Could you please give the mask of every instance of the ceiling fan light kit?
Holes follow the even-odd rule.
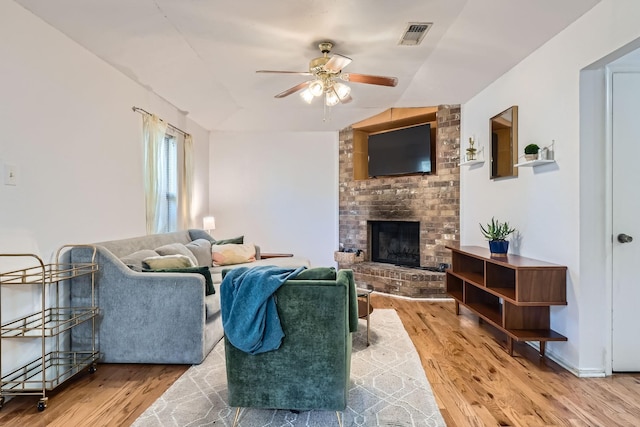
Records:
[[[308,86],[308,88],[301,92],[300,95],[304,101],[310,104],[315,97],[320,97],[324,95],[324,101],[326,106],[334,106],[340,103],[345,103],[351,100],[350,96],[351,88],[345,84],[328,79],[321,80],[320,78],[311,82]]]
[[[342,69],[348,65],[352,60],[344,55],[336,54],[330,57],[328,56],[333,46],[331,42],[323,42],[318,45],[323,56],[312,59],[309,63],[309,72],[259,70],[258,73],[273,73],[306,75],[313,76],[315,80],[305,81],[274,96],[278,98],[282,98],[301,90],[300,97],[310,105],[315,97],[323,97],[325,106],[334,106],[340,103],[344,104],[351,101],[351,87],[337,80],[393,87],[397,86],[397,78],[391,77],[349,73],[350,74],[342,74]]]

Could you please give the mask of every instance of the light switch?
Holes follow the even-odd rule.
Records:
[[[5,164],[4,167],[4,183],[5,185],[16,186],[17,184],[17,167],[13,165]]]

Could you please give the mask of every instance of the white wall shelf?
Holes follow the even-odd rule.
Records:
[[[474,156],[474,159],[467,159],[467,153],[461,155],[459,166],[470,166],[483,164],[485,160],[484,151],[484,147],[478,146],[477,150]]]
[[[520,163],[515,164],[514,167],[534,167],[539,166],[545,164],[555,163],[555,160],[533,160],[529,161],[525,161]]]
[[[459,166],[469,166],[473,165],[480,164],[484,163],[484,160],[470,160],[468,161],[464,161],[459,164]]]

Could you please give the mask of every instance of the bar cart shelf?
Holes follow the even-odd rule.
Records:
[[[39,256],[34,254],[0,254],[0,258],[20,258],[24,264],[33,266],[12,271],[0,272],[0,300],[4,298],[8,288],[12,287],[40,294],[40,309],[16,319],[6,320],[0,310],[0,371],[2,375],[0,382],[0,410],[3,406],[7,397],[26,395],[41,396],[36,407],[41,412],[47,407],[48,393],[86,368],[92,373],[96,371],[96,364],[100,357],[96,344],[95,322],[99,312],[95,296],[95,273],[99,270],[96,261],[96,247],[88,245],[66,245],[57,250],[55,263],[45,264]],[[5,368],[6,362],[1,355],[2,345],[9,340],[40,340],[42,350],[40,356],[22,366]],[[91,289],[90,306],[80,307],[72,305],[70,296],[73,283],[81,278],[87,281]],[[71,332],[76,326],[87,324],[91,327],[87,347],[80,350],[73,348],[70,342]],[[90,263],[62,263],[62,258],[70,249],[84,247],[93,252]]]

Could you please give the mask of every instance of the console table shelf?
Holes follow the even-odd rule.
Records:
[[[453,247],[447,246],[452,252],[452,268],[446,272],[446,292],[453,297],[456,303],[456,314],[459,314],[459,308],[461,304],[492,325],[506,334],[509,354],[513,356],[513,341],[540,341],[540,354],[544,357],[546,341],[567,341],[566,337],[550,329],[550,307],[554,305],[566,305],[566,267],[515,255],[493,255],[488,249],[472,246]]]

